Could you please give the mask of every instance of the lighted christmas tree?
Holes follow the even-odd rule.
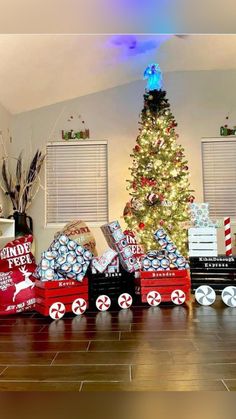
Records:
[[[135,146],[131,155],[133,160],[131,170],[132,179],[128,181],[128,188],[131,198],[124,209],[124,217],[129,229],[137,233],[139,239],[145,250],[156,249],[158,246],[152,234],[159,228],[164,228],[169,234],[181,252],[186,255],[186,230],[183,225],[189,218],[188,207],[194,198],[191,194],[189,179],[189,170],[182,146],[177,143],[178,135],[175,130],[177,125],[164,90],[162,90],[162,76],[158,64],[152,64],[145,69],[144,78],[148,80],[144,98],[144,107],[141,113],[141,125]]]

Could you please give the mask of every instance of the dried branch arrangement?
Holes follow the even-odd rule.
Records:
[[[22,154],[21,152],[19,156],[16,160],[16,166],[13,174],[11,174],[9,166],[9,157],[4,157],[2,165],[2,175],[3,185],[0,186],[3,191],[11,200],[13,206],[13,210],[21,213],[25,213],[28,208],[31,204],[38,191],[41,186],[39,174],[46,155],[41,152],[42,151],[37,150],[27,170],[26,167],[25,169]]]

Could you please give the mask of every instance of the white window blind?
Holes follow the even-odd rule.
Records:
[[[86,222],[95,223],[100,223],[107,222],[108,218],[108,196],[107,161],[107,143],[103,141],[88,141],[79,143],[70,142],[64,143],[51,143],[47,145],[46,172],[46,224],[64,224],[75,219],[80,219]]]
[[[206,139],[202,140],[202,153],[203,175],[204,203],[205,202],[209,203],[210,215],[213,217],[223,217],[227,216],[236,217],[236,139],[232,138],[225,138],[220,139]]]

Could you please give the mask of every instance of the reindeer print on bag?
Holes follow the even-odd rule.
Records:
[[[19,270],[24,276],[24,280],[20,282],[15,284],[15,288],[16,288],[15,292],[13,296],[13,303],[15,300],[16,296],[20,291],[30,287],[32,289],[35,285],[35,283],[30,279],[29,278],[32,274],[32,272],[27,271],[24,265],[21,269],[20,267]]]
[[[15,240],[7,244],[0,252],[0,314],[12,314],[28,310],[33,308],[35,303],[35,280],[32,274],[35,272],[36,266],[34,257],[31,252],[33,237],[29,235]]]

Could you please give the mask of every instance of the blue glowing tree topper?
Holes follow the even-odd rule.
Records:
[[[155,64],[150,64],[145,70],[144,75],[144,79],[147,79],[147,84],[146,88],[148,91],[155,90],[160,90],[162,87],[162,83],[163,79],[162,78],[162,74],[159,65],[154,63]]]

